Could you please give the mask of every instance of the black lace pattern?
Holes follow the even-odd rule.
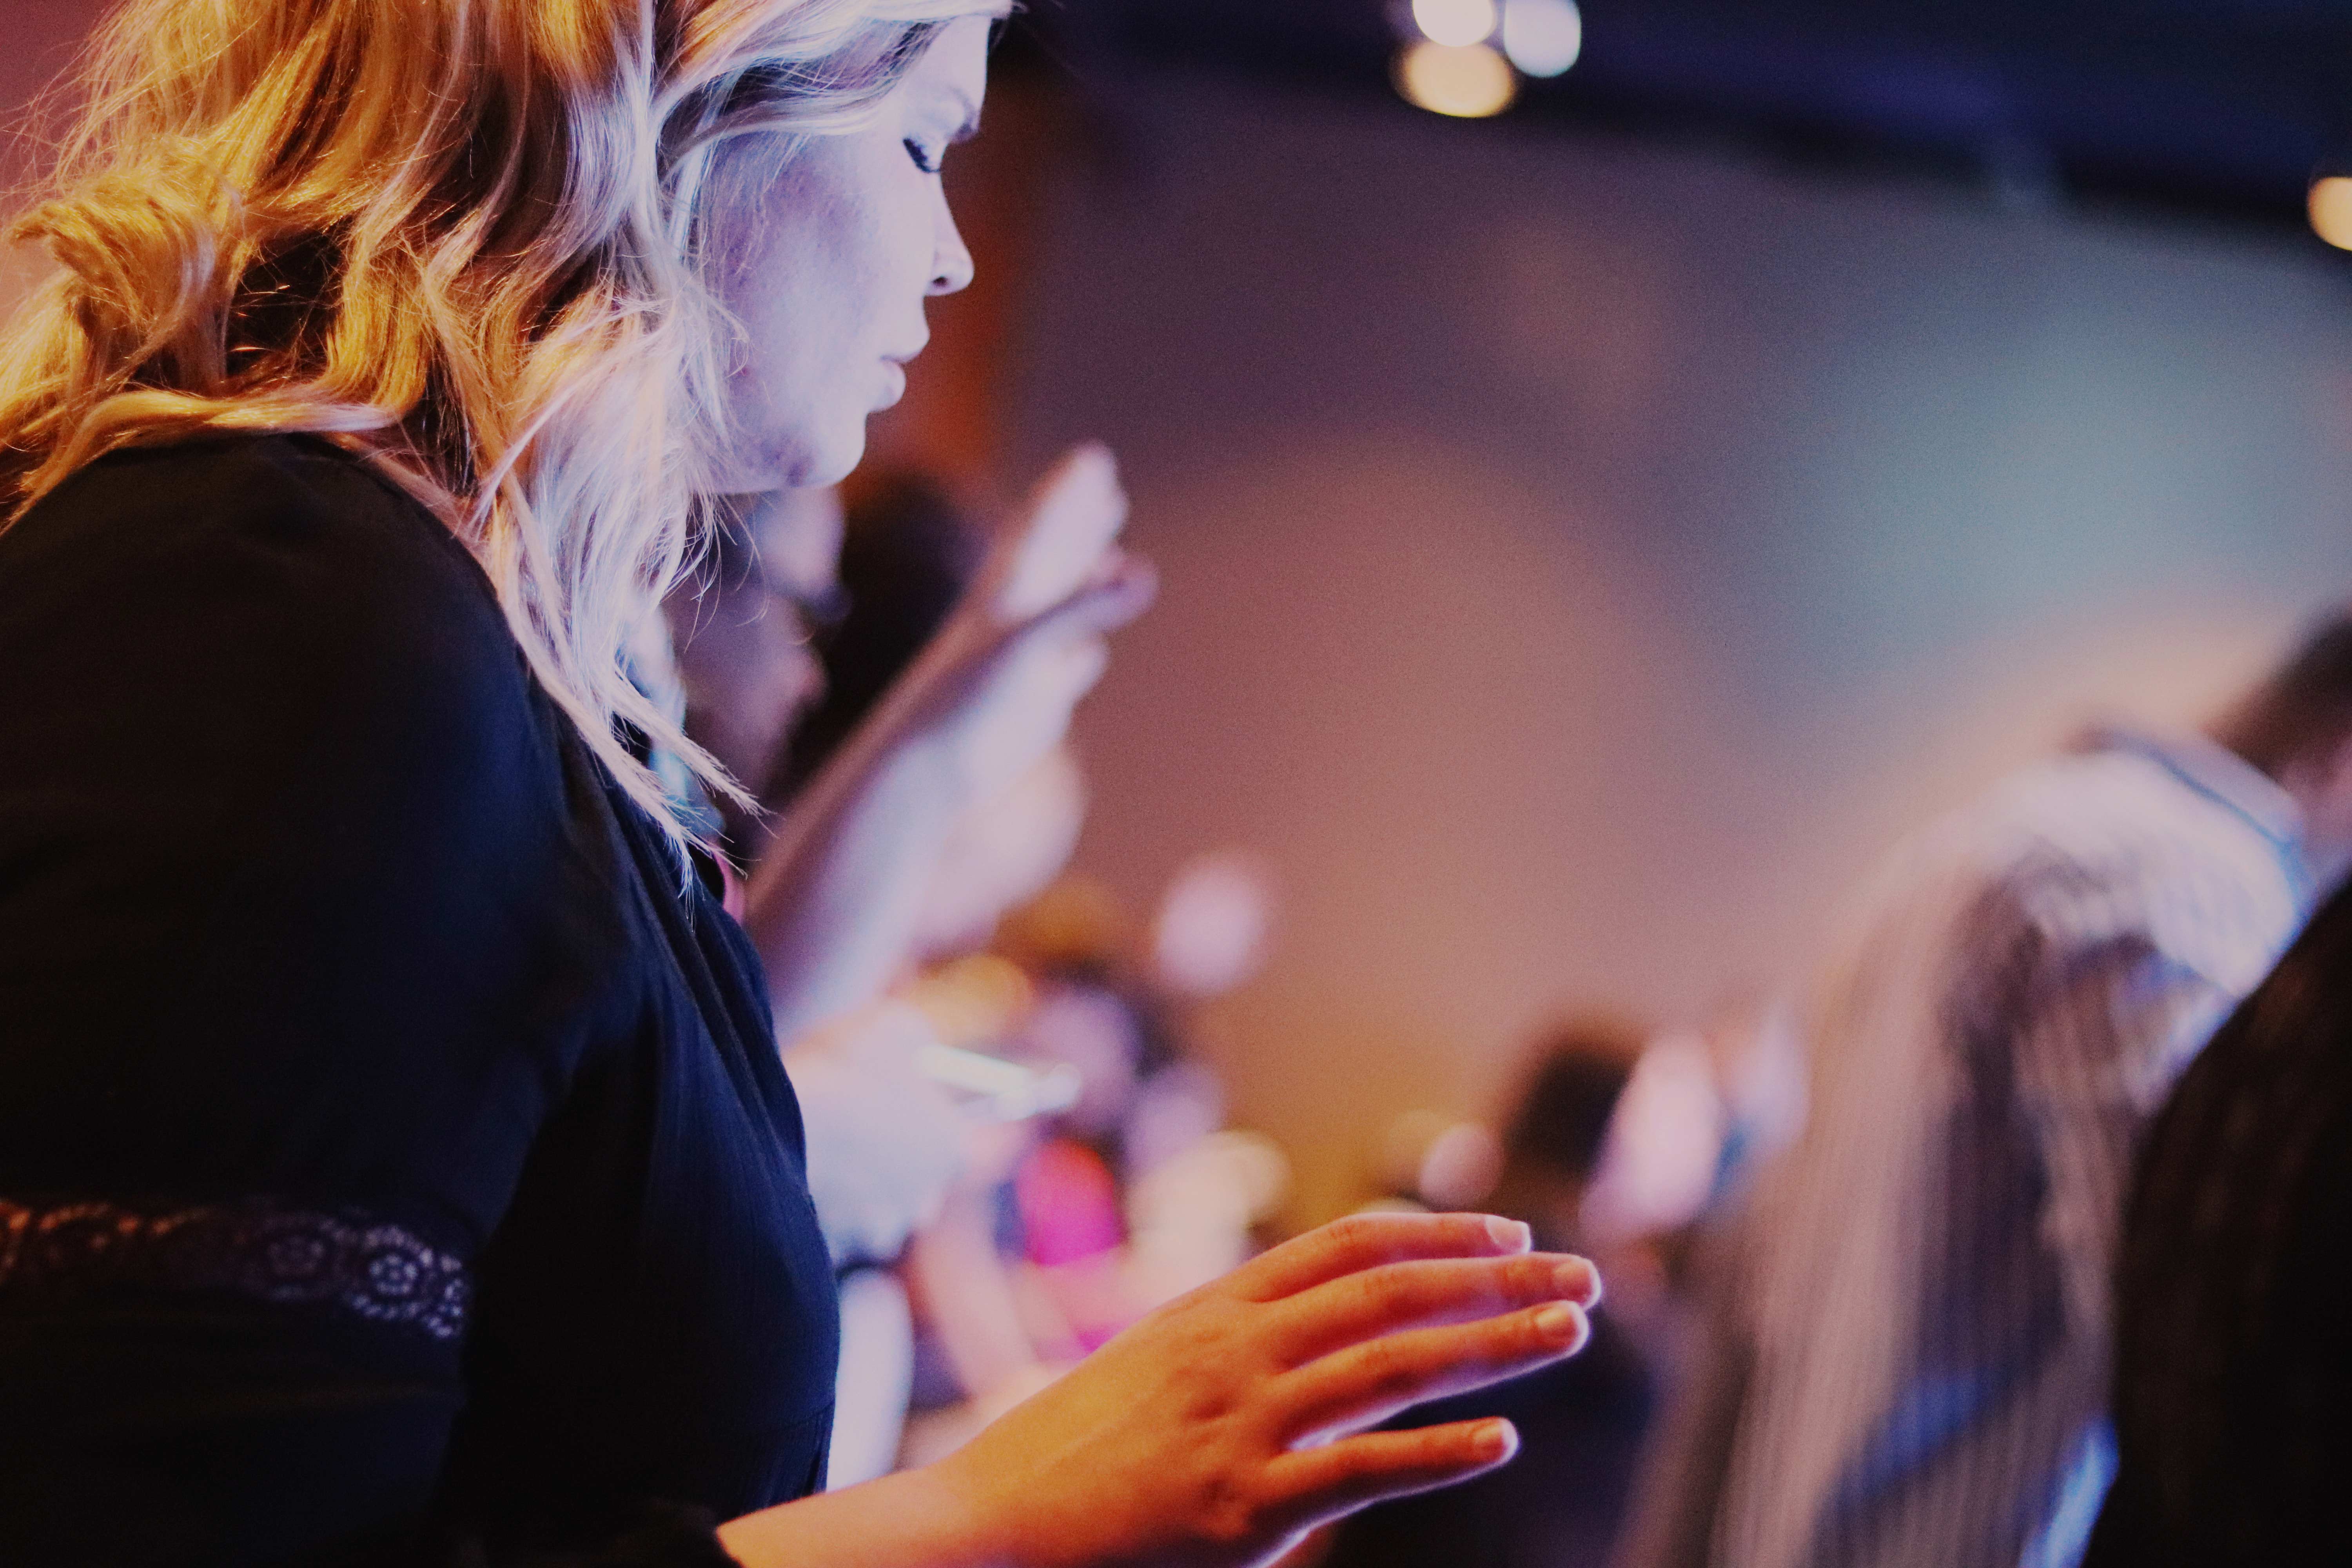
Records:
[[[106,1202],[79,1202],[37,1208],[0,1199],[0,1303],[12,1298],[53,1300],[115,1287],[221,1290],[277,1303],[331,1307],[371,1321],[414,1328],[438,1341],[456,1341],[465,1331],[471,1285],[463,1260],[435,1249],[402,1227],[355,1215],[336,1215],[254,1203],[144,1214]]]

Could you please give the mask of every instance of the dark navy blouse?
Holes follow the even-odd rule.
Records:
[[[724,1563],[709,1523],[820,1486],[837,1343],[832,1275],[804,1187],[799,1112],[775,1052],[755,953],[535,684],[478,563],[425,510],[326,442],[257,437],[120,453],[91,464],[0,536],[0,1563]]]

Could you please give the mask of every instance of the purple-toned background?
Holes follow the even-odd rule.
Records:
[[[1133,537],[1162,563],[1167,589],[1081,720],[1099,803],[1082,858],[1140,900],[1191,850],[1244,843],[1272,857],[1290,899],[1274,965],[1223,1009],[1218,1050],[1244,1117],[1283,1137],[1301,1163],[1303,1219],[1347,1199],[1378,1127],[1409,1104],[1479,1108],[1499,1088],[1527,1031],[1554,1007],[1602,1002],[1688,1022],[1733,987],[1793,981],[1822,942],[1839,893],[1895,836],[2098,710],[2190,716],[2259,666],[2301,618],[2352,584],[2352,284],[2292,237],[2005,211],[1963,190],[1793,174],[1738,158],[1511,123],[1448,124],[1370,102],[1167,75],[1142,79],[1118,99],[1118,153],[1063,170],[1035,246],[1009,416],[1018,472],[1082,435],[1118,446],[1139,501]],[[0,104],[19,104],[66,56],[84,0],[0,0]]]
[[[1121,450],[1138,501],[1134,537],[1164,568],[1164,602],[1129,635],[1081,731],[1100,789],[1084,861],[1140,898],[1193,847],[1239,841],[1275,858],[1293,900],[1277,963],[1227,1010],[1223,1055],[1244,1114],[1283,1135],[1302,1159],[1304,1215],[1342,1201],[1385,1117],[1417,1101],[1475,1109],[1500,1089],[1525,1033],[1553,1007],[1598,1001],[1691,1021],[1731,988],[1801,977],[1845,888],[1893,837],[2103,708],[2159,719],[2199,713],[2352,578],[2352,286],[2302,243],[2005,212],[1959,192],[1806,179],[1736,161],[1168,79],[1139,89],[1121,174],[1066,181],[1041,245],[1015,418],[1025,463],[1083,434]]]

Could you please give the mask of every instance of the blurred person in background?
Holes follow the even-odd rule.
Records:
[[[945,1451],[1000,1408],[1054,1377],[1150,1310],[1232,1268],[1252,1253],[1251,1228],[1271,1212],[1287,1184],[1287,1161],[1261,1137],[1223,1131],[1223,1086],[1191,1048],[1183,1005],[1247,978],[1267,919],[1262,906],[1247,910],[1247,931],[1191,931],[1189,951],[1201,961],[1171,984],[1146,961],[1130,918],[1106,889],[1084,878],[1066,878],[1003,921],[987,963],[1010,966],[1020,977],[1017,1004],[1000,1015],[993,1049],[1074,1087],[1067,1102],[1035,1126],[1035,1136],[988,1180],[965,1183],[909,1252],[909,1273],[939,1359],[919,1402],[929,1407],[909,1444],[914,1456]],[[1218,925],[1239,906],[1198,897],[1202,877],[1231,874],[1228,858],[1210,857],[1180,873],[1162,905],[1152,956],[1167,947],[1171,915],[1180,926],[1213,904]],[[977,963],[949,966],[939,980],[990,972]],[[1207,963],[1212,945],[1225,962]]]
[[[1787,996],[1759,990],[1735,993],[1717,1007],[1702,1032],[1722,1107],[1722,1135],[1706,1206],[1710,1219],[1737,1206],[1760,1173],[1801,1131],[1807,1113],[1807,1062],[1796,1008]]]
[[[1178,868],[1160,894],[1140,959],[1157,1010],[1177,1044],[1171,1058],[1151,1077],[1126,1120],[1121,1140],[1129,1234],[1126,1270],[1130,1292],[1147,1306],[1171,1300],[1230,1269],[1258,1249],[1260,1229],[1272,1221],[1289,1189],[1291,1170],[1285,1152],[1263,1134],[1225,1126],[1225,1090],[1211,1058],[1231,1041],[1219,1031],[1216,1004],[1255,978],[1268,958],[1278,916],[1278,887],[1272,866],[1252,850],[1228,847],[1197,853]]]
[[[2352,892],[2337,891],[2280,963],[2192,1064],[2150,1131],[2126,1221],[2118,1266],[2114,1407],[2118,1468],[2085,1559],[2086,1568],[2284,1568],[2352,1563],[2352,1508],[2346,1507],[2345,1479],[2352,1474]]]
[[[1643,1047],[1613,1116],[1600,1165],[1581,1201],[1581,1236],[1608,1258],[1612,1321],[1628,1334],[1669,1383],[1677,1378],[1697,1339],[1696,1288],[1761,1166],[1794,1139],[1804,1116],[1803,1057],[1789,1007],[1760,994],[1738,994],[1717,1006],[1704,1026],[1664,1031]]]
[[[956,962],[986,947],[1004,912],[1040,893],[1073,851],[1087,805],[1083,773],[1064,746],[971,810],[936,847],[884,997],[786,1041],[785,1060],[805,1108],[810,1186],[842,1279],[844,1340],[830,1470],[841,1485],[892,1469],[914,1381],[917,1317],[970,1400],[962,1426],[1005,1407],[1149,1309],[1244,1260],[1234,1247],[1213,1248],[1223,1265],[1206,1271],[1172,1264],[1168,1237],[1200,1230],[1200,1205],[1165,1191],[1152,1203],[1153,1291],[1138,1290],[1125,1218],[1129,1176],[1216,1131],[1223,1106],[1213,1080],[1165,1047],[1169,1021],[1145,989],[1114,980],[1122,933],[1067,917],[1087,898],[1041,899],[1007,942],[1027,967],[1019,1002],[977,1030],[964,1024],[997,975]],[[829,490],[748,499],[734,507],[705,571],[669,600],[690,735],[713,749],[758,804],[717,803],[731,853],[749,858],[939,634],[983,565],[981,534],[935,485],[908,473],[862,476],[845,509]],[[1067,1070],[1084,1093],[1049,1129],[975,1121],[919,1066],[946,1026],[966,1045]],[[997,1255],[999,1184],[1024,1238],[1014,1250],[1033,1277],[1014,1276]],[[911,1268],[922,1299],[911,1302],[893,1265],[918,1234]],[[1168,1146],[1137,1163],[1126,1153],[1131,1118],[1144,1141]]]
[[[1076,1098],[1043,1130],[1044,1138],[1014,1171],[1011,1191],[1020,1255],[1039,1275],[1075,1348],[1088,1351],[1164,1299],[1201,1281],[1163,1281],[1166,1295],[1147,1292],[1130,1268],[1129,1202],[1139,1183],[1191,1152],[1223,1127],[1223,1086],[1192,1049],[1177,1007],[1139,960],[1132,924],[1106,889],[1073,878],[1009,921],[998,944],[1033,976],[1037,998],[1011,1045],[1012,1054],[1042,1070],[1065,1069],[1079,1087]]]
[[[919,661],[981,578],[984,542],[922,481],[892,475],[861,487],[859,503],[845,508],[834,489],[806,489],[731,499],[718,517],[706,565],[666,601],[689,735],[725,764],[743,794],[695,793],[735,872],[753,872],[792,804]],[[788,1068],[810,1109],[809,1178],[833,1254],[841,1265],[893,1258],[956,1175],[964,1126],[944,1092],[916,1068],[917,1053],[934,1038],[919,1014],[882,1005],[888,990],[939,942],[925,928],[963,918],[943,910],[972,879],[950,864],[987,836],[975,822],[1019,796],[1020,778],[1003,779],[988,798],[937,790],[913,797],[852,757],[839,795],[890,790],[898,795],[897,835],[874,835],[872,876],[838,890],[832,913],[836,939],[858,956],[858,972],[835,988],[829,1014],[780,1028]],[[1067,719],[1066,686],[995,694],[993,725],[1051,740]],[[1000,908],[1016,902],[1057,870],[1066,844],[1036,881],[1017,882]],[[729,877],[730,910],[748,919],[740,879]],[[1066,759],[1032,765],[1066,773]]]
[[[984,944],[999,915],[1050,881],[1073,849],[1085,810],[1084,781],[1067,749],[1056,747],[989,798],[972,802],[941,836],[936,819],[890,844],[904,875],[920,875],[922,892],[875,949],[877,993],[781,1044],[803,1112],[810,1190],[841,1280],[842,1343],[829,1469],[835,1486],[875,1478],[895,1468],[913,1374],[913,1311],[892,1266],[916,1232],[935,1223],[958,1181],[996,1171],[1025,1142],[1020,1130],[975,1120],[921,1065],[944,1042],[932,1016],[908,994],[920,970]],[[982,536],[931,486],[908,475],[869,477],[845,508],[832,489],[737,499],[721,517],[707,568],[667,600],[689,736],[711,749],[751,798],[715,802],[729,856],[748,869],[795,796],[820,775],[945,626],[984,566]],[[875,925],[892,914],[869,899],[839,909],[842,923]],[[988,1314],[984,1289],[965,1290],[971,1314]]]
[[[778,758],[808,721],[832,684],[824,661],[826,641],[839,627],[852,602],[840,573],[846,523],[836,489],[812,488],[727,499],[715,511],[701,567],[668,595],[664,606],[684,708],[685,732],[724,766],[743,795],[686,787],[700,808],[712,843],[725,852],[736,911],[740,915],[740,878],[766,840]]]
[[[1616,1537],[1654,1398],[1653,1372],[1632,1336],[1614,1321],[1613,1300],[1592,1317],[1592,1339],[1578,1361],[1420,1409],[1398,1424],[1507,1415],[1522,1433],[1522,1463],[1453,1491],[1400,1500],[1368,1510],[1337,1527],[1322,1568],[1422,1568],[1456,1563],[1487,1568],[1580,1568],[1603,1561]],[[1588,1247],[1583,1215],[1622,1102],[1645,1044],[1643,1030],[1597,1016],[1563,1024],[1544,1041],[1504,1126],[1499,1169],[1487,1166],[1479,1203],[1525,1222],[1549,1245]],[[1422,1163],[1423,1174],[1443,1188],[1476,1164],[1458,1127],[1433,1141]],[[1599,1260],[1612,1280],[1622,1265],[1622,1256]]]
[[[959,1097],[930,1076],[923,1058],[944,1047],[1003,1056],[1013,1022],[1032,1004],[1028,981],[978,954],[1000,917],[1057,875],[1075,847],[1087,804],[1084,775],[1066,745],[1049,752],[995,798],[971,812],[941,847],[911,931],[907,966],[881,1004],[786,1053],[795,1081],[810,1086],[811,1187],[820,1205],[855,1224],[850,1245],[835,1254],[844,1265],[845,1344],[840,1398],[854,1425],[835,1436],[843,1478],[879,1475],[897,1468],[910,1401],[917,1393],[919,1328],[942,1338],[954,1366],[992,1394],[1017,1386],[1024,1394],[1042,1386],[1017,1291],[987,1250],[958,1245],[972,1226],[975,1195],[992,1193],[1037,1141],[1041,1100],[1007,1110],[992,1096]],[[1010,1396],[987,1400],[991,1415],[1010,1407]]]
[[[761,529],[752,600],[764,594],[767,612],[735,613],[730,604],[672,605],[671,622],[697,626],[679,659],[690,709],[697,688],[736,699],[734,709],[702,708],[714,738],[740,744],[752,815],[735,817],[746,874],[745,924],[763,951],[817,970],[819,982],[778,1016],[786,1040],[867,1005],[902,974],[929,940],[919,927],[940,917],[942,858],[977,842],[969,822],[1006,796],[1061,743],[1074,707],[1103,669],[1102,641],[1081,637],[1010,658],[1000,680],[973,683],[962,668],[989,636],[978,624],[988,599],[1054,573],[1053,550],[1086,550],[1087,505],[1066,506],[1056,515],[1070,532],[1056,545],[1007,537],[994,550],[925,482],[887,475],[859,489],[856,504],[777,498],[745,509]],[[830,901],[823,931],[796,926],[794,907],[771,912],[761,890],[808,875],[810,865],[825,867]],[[919,748],[908,737],[944,725],[955,732],[952,748]],[[723,562],[709,587],[728,593]],[[740,631],[745,624],[777,626],[757,637]]]
[[[2142,1128],[2224,1015],[2259,982],[2352,850],[2352,622],[2333,622],[2202,733],[2164,737],[2110,729],[2011,780],[1898,851],[1874,888],[1858,936],[1829,973],[1811,1027],[1811,1112],[1796,1146],[1764,1178],[1710,1294],[1705,1343],[1649,1470],[1623,1563],[1795,1568],[1853,1564],[1983,1568],[2076,1562],[2113,1463],[2106,1426],[2112,1270],[2126,1178]]]
[[[726,499],[714,516],[704,560],[664,601],[689,736],[724,763],[747,799],[698,791],[738,871],[754,863],[780,817],[845,743],[940,632],[982,571],[988,541],[932,481],[908,470],[860,471],[851,490],[818,487]]]
[[[838,594],[838,613],[818,644],[822,682],[814,702],[763,761],[761,784],[753,792],[772,813],[785,809],[884,699],[947,620],[982,568],[987,537],[936,481],[914,470],[886,468],[861,470],[844,492],[829,576]]]

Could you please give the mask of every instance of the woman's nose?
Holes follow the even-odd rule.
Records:
[[[962,290],[972,282],[976,268],[974,261],[942,196],[933,276],[928,291],[933,296],[951,294]]]

